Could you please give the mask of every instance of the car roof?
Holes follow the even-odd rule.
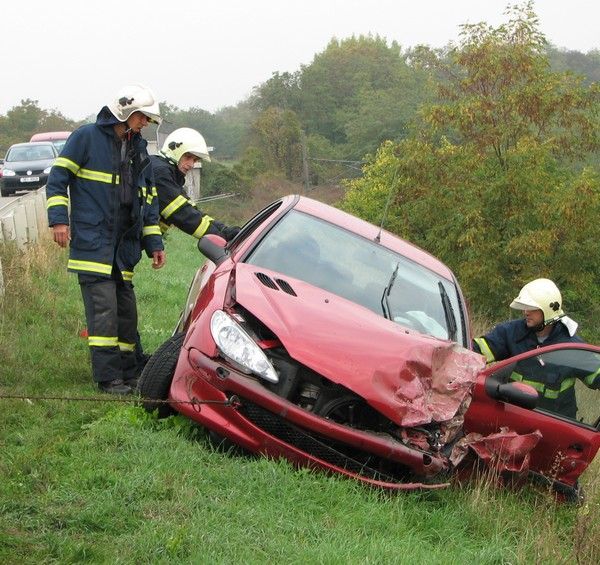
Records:
[[[379,242],[382,246],[400,254],[438,274],[450,280],[454,280],[454,276],[451,270],[442,262],[428,252],[409,242],[366,221],[331,206],[304,196],[298,196],[298,201],[294,207],[295,209],[317,217],[348,230],[372,241],[376,241],[376,237],[380,234]]]
[[[28,147],[35,146],[50,146],[54,147],[54,145],[49,141],[40,141],[38,142],[23,142],[14,144],[9,147],[11,148],[15,147],[30,146]]]
[[[30,141],[32,142],[41,141],[48,141],[63,140],[67,139],[72,132],[70,131],[57,131],[55,132],[44,132],[33,134]]]

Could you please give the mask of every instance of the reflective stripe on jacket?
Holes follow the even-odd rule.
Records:
[[[551,367],[540,363],[537,356],[518,362],[510,378],[515,381],[523,382],[534,387],[541,396],[537,406],[575,418],[576,402],[574,388],[576,378],[580,378],[587,386],[600,387],[600,377],[569,374],[570,367]],[[519,319],[496,325],[487,335],[473,339],[473,349],[485,356],[488,363],[503,360],[540,347],[561,343],[584,343],[578,335],[571,336],[567,327],[559,321],[553,327],[549,335],[543,343],[539,343],[535,331],[528,328],[524,319]]]
[[[536,332],[528,328],[524,319],[519,319],[502,323],[496,326],[486,335],[473,339],[473,349],[486,357],[487,362],[503,360],[540,347],[560,343],[581,343],[584,341],[577,335],[571,336],[567,328],[560,321],[555,324],[543,344],[538,343]]]
[[[123,233],[119,233],[120,212],[120,155],[115,140],[113,126],[118,122],[105,106],[98,115],[96,123],[82,126],[72,133],[51,170],[46,188],[48,218],[50,226],[61,224],[70,225],[71,235],[68,269],[75,272],[110,277],[114,263],[125,280],[132,280],[134,267],[140,260],[142,247],[150,257],[153,252],[164,249],[158,221],[158,201],[145,140],[137,133],[132,140],[134,150],[131,162],[134,195],[131,208],[130,227]]]
[[[207,233],[220,233],[212,227],[215,220],[195,207],[188,197],[184,189],[185,177],[176,166],[160,155],[152,155],[151,159],[158,195],[162,228],[165,232],[172,224],[186,233],[199,239]]]

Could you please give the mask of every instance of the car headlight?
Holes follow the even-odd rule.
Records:
[[[43,170],[43,174],[49,174],[52,168],[52,166],[50,166],[48,167]]]
[[[276,372],[264,353],[256,343],[233,318],[221,310],[216,310],[212,316],[210,327],[212,336],[222,354],[245,372],[255,374],[272,383],[277,383],[279,379]]]
[[[10,176],[14,176],[16,175],[15,171],[9,169],[3,168],[2,171],[2,175],[7,177]]]

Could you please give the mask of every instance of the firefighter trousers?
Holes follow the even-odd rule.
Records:
[[[117,275],[110,279],[84,274],[78,274],[79,282],[84,304],[93,377],[95,382],[107,382],[117,379],[129,380],[139,375],[135,349],[137,330],[137,312],[136,299],[132,282],[124,281]]]

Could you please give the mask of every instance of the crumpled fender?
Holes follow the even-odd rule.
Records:
[[[484,436],[478,433],[471,433],[459,440],[454,447],[450,456],[450,461],[454,466],[458,465],[471,450],[489,466],[499,472],[508,471],[519,473],[525,472],[529,469],[530,453],[543,436],[539,430],[526,434],[520,434],[508,428],[501,428],[500,432]]]

